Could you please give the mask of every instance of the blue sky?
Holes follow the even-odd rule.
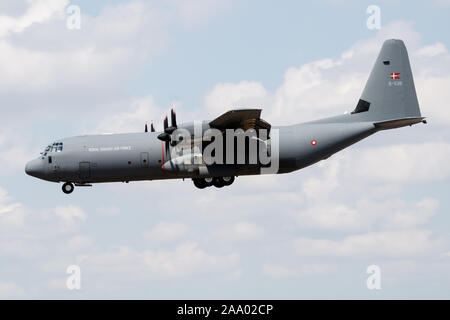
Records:
[[[288,1],[276,5],[271,1],[236,1],[220,15],[209,22],[207,27],[184,30],[179,21],[173,21],[169,27],[173,34],[173,42],[167,51],[145,66],[128,88],[134,94],[143,95],[150,91],[160,94],[156,97],[161,104],[169,104],[174,99],[181,99],[190,104],[200,104],[204,90],[214,85],[217,81],[236,82],[246,79],[261,81],[268,89],[276,88],[282,80],[283,73],[287,68],[323,57],[336,58],[357,40],[372,36],[374,31],[366,28],[366,8],[374,2],[368,1],[323,1],[308,3]],[[397,20],[411,21],[426,39],[431,42],[440,41],[448,46],[448,40],[437,35],[437,30],[448,30],[448,11],[430,1],[422,1],[412,5],[406,5],[401,1],[382,1],[382,23]],[[120,1],[100,1],[95,3],[79,1],[73,4],[78,3],[89,13],[97,14],[104,4],[116,3]],[[176,91],[169,88],[176,87]]]
[[[449,199],[450,116],[444,102],[450,99],[449,1],[314,1],[309,3],[262,1],[65,1],[61,0],[5,1],[0,6],[0,103],[2,110],[0,137],[0,298],[11,298],[448,298],[450,279]],[[145,121],[155,120],[156,126],[174,103],[181,121],[214,117],[236,106],[262,106],[264,119],[275,125],[301,122],[337,114],[354,108],[382,42],[391,37],[402,38],[408,47],[422,113],[429,118],[429,124],[380,133],[319,164],[289,175],[238,178],[230,189],[197,191],[190,181],[159,181],[124,184],[105,184],[77,190],[69,197],[60,192],[60,185],[39,181],[25,175],[22,168],[49,142],[61,137],[87,133],[142,131]],[[65,287],[67,265],[78,264],[82,271],[82,290],[72,291]],[[366,268],[375,263],[382,269],[382,290],[366,289]],[[81,7],[81,30],[67,30],[65,9],[71,4]],[[373,3],[381,8],[381,30],[368,30],[366,8]]]

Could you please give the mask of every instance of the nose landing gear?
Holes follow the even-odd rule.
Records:
[[[219,177],[209,178],[211,177],[205,178],[194,178],[192,179],[195,186],[200,189],[203,189],[207,187],[214,186],[217,188],[222,188],[222,187],[231,185],[234,182],[235,178],[234,176],[229,176],[227,177]]]
[[[66,194],[71,194],[74,190],[74,185],[71,183],[69,182],[65,182],[67,183],[64,183],[62,187],[62,191]]]

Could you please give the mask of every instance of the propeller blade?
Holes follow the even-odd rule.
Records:
[[[176,115],[172,107],[171,112],[171,126],[166,128],[165,129],[164,131],[169,134],[172,134],[177,128],[176,119]]]
[[[155,130],[153,122],[151,122],[151,132],[155,132]]]
[[[147,133],[148,131],[148,125],[149,124],[145,123],[145,130],[143,131]]]
[[[177,127],[176,118],[176,114],[174,110],[173,109],[172,107],[171,109],[171,123],[172,127],[178,128]]]
[[[164,130],[165,132],[168,127],[168,117],[166,114],[166,118],[165,116],[163,123]]]
[[[163,121],[163,124],[164,132],[158,135],[158,138],[159,140],[167,142],[171,140],[170,134],[167,132],[168,128],[168,116],[166,115]]]
[[[158,135],[158,139],[162,141],[166,141],[166,142],[171,140],[170,135],[168,133],[164,132]]]

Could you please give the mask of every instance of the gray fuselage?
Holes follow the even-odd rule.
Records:
[[[261,109],[249,109],[231,110],[211,121],[202,121],[198,127],[191,122],[176,126],[176,114],[171,109],[171,124],[169,128],[167,116],[164,121],[164,132],[151,132],[127,134],[90,135],[67,138],[54,143],[38,158],[29,162],[26,167],[27,174],[49,181],[64,182],[63,192],[70,194],[73,190],[73,183],[80,185],[88,185],[99,182],[113,182],[141,180],[192,178],[195,186],[201,189],[213,185],[219,188],[233,184],[235,176],[268,173],[288,173],[305,167],[327,158],[339,151],[380,130],[392,129],[427,122],[421,115],[407,51],[403,41],[396,39],[389,39],[384,42],[355,109],[349,114],[294,125],[274,127],[260,118]],[[257,140],[262,149],[271,154],[271,164],[276,160],[275,170],[267,171],[264,165],[252,163],[242,164],[212,164],[205,161],[206,149],[196,150],[196,131],[200,131],[200,142],[206,141],[202,135],[211,127],[226,134],[227,129],[245,128],[269,130],[271,136],[259,135],[248,143]],[[178,142],[185,142],[193,151],[193,159],[201,159],[194,165],[186,165],[184,155],[173,157]],[[179,127],[188,131],[189,140],[173,140],[172,133]],[[228,157],[230,149],[225,148]],[[192,135],[195,141],[189,141]],[[253,154],[249,147],[249,154]]]
[[[27,173],[38,178],[55,182],[70,182],[82,184],[105,182],[112,182],[203,177],[249,175],[260,174],[259,166],[225,164],[208,166],[207,174],[196,171],[186,172],[179,172],[168,170],[164,165],[170,158],[170,153],[165,148],[165,142],[158,140],[157,136],[161,132],[144,132],[139,133],[90,135],[71,137],[58,140],[65,146],[61,152],[49,152],[29,162],[26,168]],[[272,130],[279,130],[279,168],[276,173],[287,173],[306,167],[328,157],[337,152],[370,135],[377,130],[372,122],[358,122],[350,121],[349,115],[328,119],[289,126],[272,127]],[[207,128],[207,121],[202,125]]]

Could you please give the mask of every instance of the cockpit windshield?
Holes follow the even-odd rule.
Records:
[[[63,143],[59,142],[55,142],[55,143],[48,145],[45,149],[43,153],[44,156],[48,154],[46,153],[61,152],[63,151]]]

